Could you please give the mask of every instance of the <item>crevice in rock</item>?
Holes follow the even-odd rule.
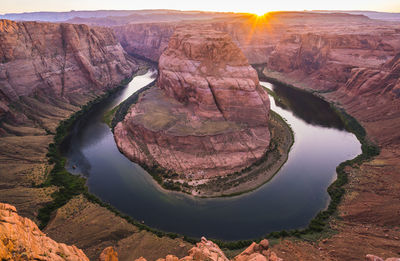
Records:
[[[219,104],[213,89],[208,79],[206,78],[208,85],[209,88],[213,98],[215,104],[217,108],[221,114],[225,121],[226,120],[227,120],[224,114],[222,108],[221,110],[220,104]]]

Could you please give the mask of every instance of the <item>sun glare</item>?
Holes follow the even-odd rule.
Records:
[[[266,12],[264,12],[260,10],[261,11],[256,11],[254,14],[260,17],[264,16]]]

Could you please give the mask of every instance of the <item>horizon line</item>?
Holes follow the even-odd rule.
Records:
[[[237,14],[252,13],[250,12],[224,11],[200,10],[194,10],[196,9],[191,10],[169,9],[162,8],[160,9],[92,9],[76,10],[74,9],[62,11],[51,11],[47,10],[39,11],[12,12],[4,13],[0,13],[0,15],[18,15],[22,14],[45,13],[60,13],[83,12],[90,12],[111,11],[128,11],[126,12],[133,11],[167,11],[190,12],[195,12],[212,13],[233,14]],[[341,9],[319,9],[309,10],[306,9],[302,10],[272,10],[265,13],[278,12],[370,12],[383,13],[400,14],[400,12],[392,11],[382,11],[370,10],[366,9],[362,10],[352,9],[353,10]]]

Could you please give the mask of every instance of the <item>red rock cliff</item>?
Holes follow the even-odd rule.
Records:
[[[158,88],[153,88],[143,94],[136,105],[131,108],[125,119],[116,126],[114,134],[118,146],[122,152],[134,161],[151,166],[159,166],[196,179],[228,174],[243,169],[262,157],[268,148],[270,137],[268,127],[269,98],[259,84],[257,73],[248,63],[244,55],[227,34],[215,31],[214,30],[178,30],[171,39],[167,49],[160,58],[159,69]]]
[[[30,106],[33,101],[29,102],[21,101],[31,109],[25,111],[15,110],[16,105],[11,108],[7,105],[14,103],[21,103],[20,97],[31,97],[40,103],[55,104],[55,99],[68,104],[81,105],[82,101],[78,96],[84,94],[88,97],[99,94],[105,90],[115,87],[122,80],[131,76],[137,65],[127,55],[115,38],[111,30],[104,28],[91,28],[86,25],[80,25],[26,22],[17,22],[6,20],[0,20],[0,117],[15,118],[8,123],[13,124],[19,121],[26,122],[34,118],[38,122],[42,121],[35,115],[23,116],[37,111]],[[66,105],[56,107],[68,107]],[[7,131],[3,129],[3,133]]]

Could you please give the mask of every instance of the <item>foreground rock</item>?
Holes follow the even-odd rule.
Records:
[[[166,256],[166,258],[157,259],[159,261],[186,261],[197,260],[201,261],[205,260],[210,261],[229,261],[229,260],[217,245],[203,237],[199,243],[189,251],[189,255],[184,257],[180,259],[178,257],[171,255]],[[274,252],[269,249],[269,244],[268,240],[264,239],[258,244],[253,242],[248,248],[238,255],[231,260],[233,261],[283,261]],[[138,261],[147,261],[143,257],[135,260]]]
[[[89,260],[83,252],[83,251],[74,246],[68,246],[64,244],[56,242],[42,233],[34,222],[17,214],[15,207],[7,204],[0,203],[0,256],[1,260],[71,260],[82,261]]]
[[[113,247],[108,247],[104,249],[100,255],[99,260],[100,261],[118,261],[118,254],[114,249]]]
[[[167,49],[160,58],[157,86],[142,94],[137,103],[130,110],[123,121],[116,126],[114,133],[118,148],[131,160],[153,168],[160,167],[177,174],[185,181],[192,179],[197,180],[239,172],[264,156],[270,141],[270,134],[268,129],[269,99],[265,91],[260,87],[256,71],[251,67],[243,54],[227,34],[210,30],[178,30],[171,39]]]

